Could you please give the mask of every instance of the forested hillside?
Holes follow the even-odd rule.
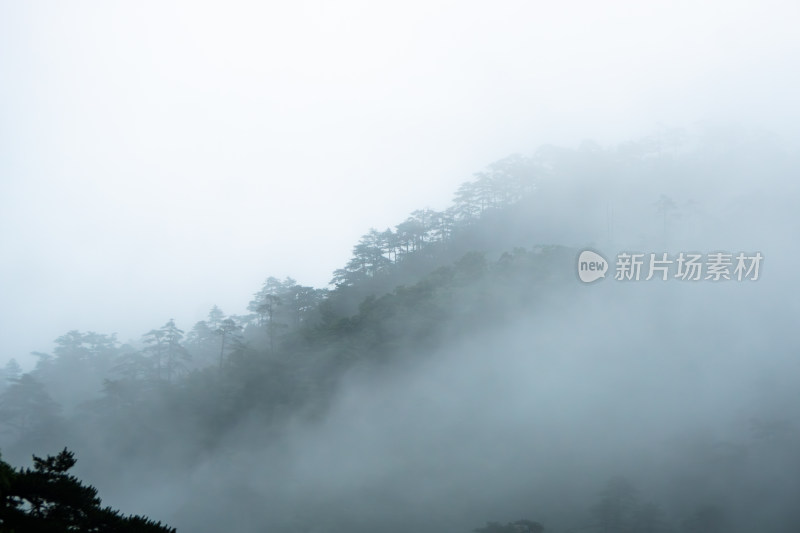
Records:
[[[602,250],[610,260],[618,252],[763,251],[766,265],[781,265],[779,244],[790,235],[798,186],[777,190],[769,185],[800,169],[796,155],[751,136],[731,142],[673,131],[608,149],[587,141],[577,149],[542,147],[530,155],[513,155],[492,164],[459,187],[450,206],[440,210],[422,206],[392,228],[372,228],[354,245],[352,259],[333,273],[329,288],[316,288],[269,276],[238,315],[213,306],[204,322],[177,325],[167,309],[153,309],[153,328],[128,343],[107,332],[67,331],[28,373],[12,360],[4,369],[0,406],[0,445],[7,462],[22,464],[30,456],[67,448],[77,454],[80,477],[93,480],[113,505],[159,518],[182,531],[468,531],[489,522],[480,533],[590,530],[608,532],[682,532],[795,531],[800,525],[795,499],[800,490],[798,406],[788,373],[797,371],[797,341],[782,326],[791,314],[780,266],[751,285],[667,282],[618,283],[611,274],[597,286],[584,286],[576,279],[576,257],[583,246]]]

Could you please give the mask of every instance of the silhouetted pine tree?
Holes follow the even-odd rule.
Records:
[[[0,533],[20,532],[57,533],[70,531],[115,533],[175,533],[175,529],[144,517],[136,516],[125,516],[109,507],[101,507],[101,501],[94,487],[84,485],[67,471],[76,463],[73,453],[65,449],[55,456],[49,456],[44,459],[33,456],[34,467],[16,470],[0,459]]]

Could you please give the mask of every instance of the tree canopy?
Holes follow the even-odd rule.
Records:
[[[85,484],[67,472],[77,463],[73,453],[65,449],[56,455],[43,458],[33,456],[33,468],[14,468],[0,459],[0,531],[7,533],[25,532],[58,533],[71,531],[107,533],[175,533],[175,529],[141,516],[125,515],[109,507],[102,507],[96,488]]]

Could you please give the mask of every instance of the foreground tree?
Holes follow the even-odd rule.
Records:
[[[100,507],[101,501],[94,487],[84,485],[67,471],[76,463],[73,453],[65,449],[55,457],[49,456],[44,459],[33,456],[34,468],[15,469],[0,459],[0,532],[4,533],[36,531],[42,533],[75,531],[88,532],[142,533],[175,533],[175,529],[141,516],[125,516],[109,507]]]

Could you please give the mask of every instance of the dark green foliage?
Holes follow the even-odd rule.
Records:
[[[0,460],[0,532],[7,533],[17,532],[58,533],[70,531],[108,533],[174,533],[175,529],[141,516],[126,516],[108,507],[101,507],[101,501],[94,487],[84,485],[75,477],[67,473],[74,465],[76,461],[72,452],[65,449],[57,455],[40,458],[33,455],[34,469],[16,469]]]

